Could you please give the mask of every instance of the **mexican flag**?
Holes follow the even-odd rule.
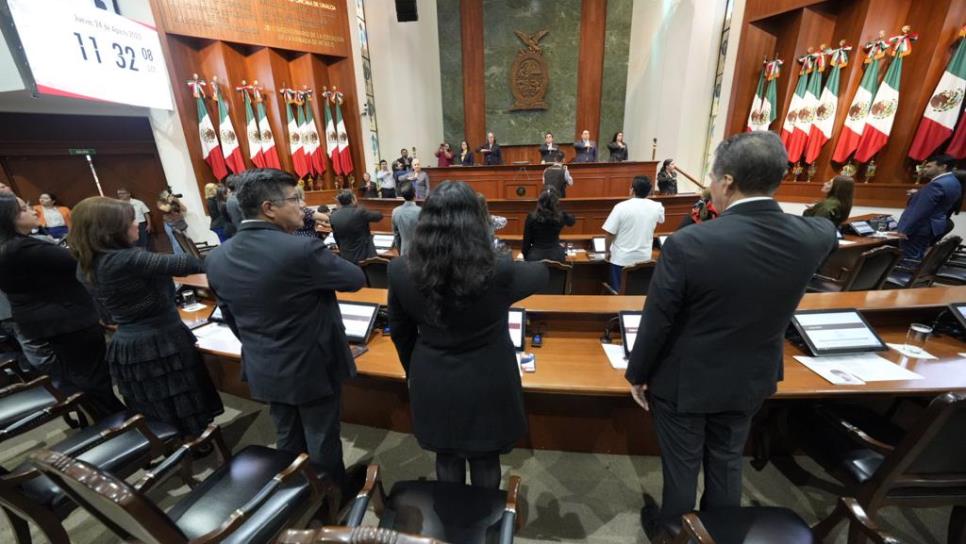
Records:
[[[800,145],[797,141],[801,139],[801,136],[796,136],[796,126],[798,122],[798,117],[800,113],[805,106],[805,99],[806,89],[808,85],[808,66],[809,62],[806,58],[803,62],[796,88],[783,124],[781,134],[781,139],[788,152],[790,162],[796,162],[797,156],[794,160],[791,158],[793,146]],[[799,156],[801,152],[799,147]]]
[[[239,173],[245,169],[245,167],[240,148],[238,138],[229,115],[229,107],[216,82],[213,82],[215,100],[217,101],[219,109],[219,132],[220,136],[222,153],[229,169],[234,173]]]
[[[844,164],[856,149],[863,132],[876,89],[879,69],[879,59],[870,55],[862,79],[850,106],[832,157],[833,161]]]
[[[203,96],[198,90],[198,83],[194,83],[196,103],[198,114],[198,127],[201,147],[204,159],[209,165],[213,173],[218,180],[222,179],[227,176],[228,172],[215,130],[205,105]]]
[[[764,100],[765,84],[765,68],[763,67],[757,84],[756,91],[749,114],[746,125],[746,131],[767,130],[767,124],[762,129],[763,122],[765,117],[762,116],[762,104]]]
[[[349,146],[347,133],[341,110],[341,100],[336,100],[336,129],[338,136],[338,145],[340,165],[343,174],[347,174],[353,172],[353,166]]]
[[[290,151],[293,164],[293,169],[299,178],[305,177],[310,171],[307,163],[298,120],[292,109],[293,105],[291,100],[286,99],[287,125],[289,136]],[[295,108],[299,107],[296,103]]]
[[[343,172],[339,152],[339,140],[334,123],[328,97],[325,101],[326,136],[327,152],[333,168],[333,173],[340,176]]]
[[[281,167],[277,151],[275,145],[274,136],[267,118],[266,109],[262,98],[257,88],[255,90],[258,125],[261,130],[261,146],[264,157],[266,167],[280,169]]]
[[[300,124],[302,132],[302,138],[307,162],[314,173],[320,175],[326,171],[324,155],[320,145],[320,141],[312,107],[310,101],[310,95],[306,94],[303,101],[304,115],[300,112]]]
[[[966,158],[966,111],[964,111],[960,118],[957,130],[956,131],[946,150],[946,153],[957,159],[962,159]]]
[[[826,142],[831,139],[839,96],[840,76],[841,68],[848,66],[847,49],[843,47],[833,51],[830,59],[831,71],[821,95],[818,106],[815,112],[815,117],[810,130],[805,152],[805,163],[810,164],[815,162]]]
[[[249,157],[254,166],[258,168],[264,168],[266,165],[264,156],[261,145],[261,135],[256,118],[253,113],[251,98],[248,88],[242,88],[246,110],[246,132],[249,150]]]
[[[891,132],[899,102],[899,89],[903,59],[903,55],[896,55],[889,67],[870,107],[867,119],[855,153],[855,158],[858,162],[867,163],[887,142]]]
[[[801,159],[812,127],[819,104],[819,98],[822,88],[823,58],[813,57],[813,65],[809,76],[803,101],[795,122],[795,128],[788,147],[788,161],[794,163]],[[824,55],[820,51],[817,55]]]
[[[966,38],[966,25],[959,32],[960,42],[954,54],[927,104],[925,111],[912,143],[908,156],[917,161],[925,160],[947,139],[953,134],[966,90]]]

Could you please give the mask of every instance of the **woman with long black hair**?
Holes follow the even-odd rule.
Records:
[[[407,376],[415,435],[422,448],[435,452],[438,480],[464,484],[469,463],[472,485],[498,489],[501,478],[500,454],[509,452],[526,431],[521,381],[514,349],[508,334],[508,310],[513,303],[539,290],[548,280],[548,271],[539,263],[513,262],[507,254],[498,255],[493,246],[485,201],[464,182],[444,182],[432,191],[424,203],[408,253],[389,264],[389,319],[393,340]]]
[[[538,198],[536,208],[527,216],[524,227],[522,251],[525,261],[539,261],[545,259],[564,262],[566,258],[566,252],[560,244],[560,231],[566,226],[572,226],[576,223],[574,216],[560,209],[559,204],[559,195],[554,187],[545,187]]]

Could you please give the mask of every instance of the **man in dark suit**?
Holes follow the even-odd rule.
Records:
[[[906,235],[906,239],[899,243],[905,259],[922,260],[927,249],[952,229],[951,215],[960,211],[963,197],[963,187],[953,172],[957,160],[948,155],[936,155],[928,159],[923,169],[923,176],[931,180],[928,184],[911,195],[906,208],[900,217],[897,230]]]
[[[216,295],[225,320],[242,343],[242,370],[254,399],[266,402],[276,427],[278,448],[290,452],[308,452],[314,467],[340,482],[345,472],[340,435],[340,397],[342,380],[355,375],[356,370],[347,342],[334,291],[356,291],[365,285],[365,279],[360,267],[332,255],[319,239],[291,235],[304,221],[296,190],[296,180],[291,174],[273,169],[252,169],[239,174],[244,183],[237,196],[245,218],[235,236],[211,252],[206,260],[209,285]]]
[[[694,508],[698,473],[704,459],[705,486],[701,509],[740,505],[742,455],[752,416],[766,398],[773,394],[782,375],[784,333],[812,275],[837,244],[834,225],[824,218],[805,218],[785,214],[771,196],[777,189],[787,167],[787,155],[778,137],[772,132],[751,132],[733,136],[719,144],[711,171],[711,191],[715,206],[724,211],[717,220],[678,231],[665,243],[647,296],[643,318],[626,373],[633,397],[645,410],[653,409],[654,424],[662,454],[664,485],[660,519],[649,520],[645,507],[645,529],[650,521],[672,524]]]
[[[493,132],[487,132],[487,143],[480,147],[478,150],[483,156],[483,165],[502,165],[502,156],[500,147],[496,140]]]
[[[576,152],[576,156],[573,162],[581,163],[582,162],[597,162],[597,148],[594,142],[590,140],[590,131],[586,129],[582,131],[580,140],[579,140],[573,144]]]
[[[369,223],[380,221],[384,217],[380,211],[371,211],[357,205],[357,199],[351,191],[343,191],[337,197],[340,207],[330,214],[330,224],[341,255],[345,259],[354,263],[376,256],[376,250],[373,243]]]

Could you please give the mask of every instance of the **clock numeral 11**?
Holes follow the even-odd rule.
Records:
[[[77,40],[82,56],[85,61],[89,60],[88,57],[87,52],[85,48],[83,36],[79,33],[75,32],[73,33]],[[94,54],[98,63],[102,62],[96,40],[93,36],[87,36],[93,49]]]

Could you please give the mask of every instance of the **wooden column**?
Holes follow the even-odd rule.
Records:
[[[464,114],[464,137],[472,150],[484,143],[486,128],[486,111],[484,65],[483,4],[483,0],[461,0],[460,10],[461,26]]]
[[[596,134],[600,126],[603,66],[607,4],[606,0],[585,0],[581,3],[580,48],[578,71],[576,124],[574,139],[578,140],[583,129],[590,129],[592,140],[602,141],[602,135]]]

